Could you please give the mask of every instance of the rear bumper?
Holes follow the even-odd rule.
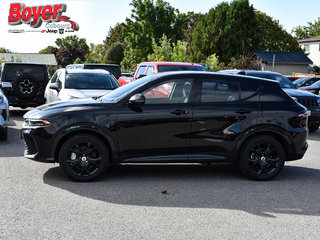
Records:
[[[10,106],[17,107],[36,107],[42,105],[46,103],[46,99],[43,97],[37,97],[37,96],[31,99],[24,99],[17,97],[11,96],[7,96],[8,101]]]

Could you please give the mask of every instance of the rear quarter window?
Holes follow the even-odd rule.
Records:
[[[243,99],[249,98],[256,94],[259,88],[259,85],[249,83],[245,82],[241,82],[240,85],[240,98]]]

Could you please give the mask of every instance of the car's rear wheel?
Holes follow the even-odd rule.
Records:
[[[284,165],[285,159],[285,152],[283,146],[275,139],[269,136],[262,135],[253,138],[248,141],[244,145],[241,150],[239,162],[239,166],[242,173],[246,176],[251,179],[258,180],[270,180],[277,176],[281,171]]]
[[[1,129],[0,130],[0,140],[2,141],[6,141],[7,139],[7,130],[8,132],[7,128],[8,127]]]
[[[92,135],[86,134],[80,134],[71,137],[63,144],[60,150],[59,155],[59,162],[65,174],[70,178],[77,181],[89,181],[97,178],[104,174],[109,165],[109,154],[106,145],[97,137]]]

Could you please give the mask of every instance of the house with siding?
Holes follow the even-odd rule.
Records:
[[[57,65],[56,59],[54,55],[55,54],[49,54],[29,53],[0,53],[0,59],[6,62],[10,61],[14,62],[14,61],[18,62],[29,63],[44,64],[49,65],[53,65],[53,66]]]
[[[308,57],[312,60],[314,65],[319,66],[320,66],[320,36],[316,36],[316,37],[309,38],[300,40],[298,40],[298,42],[301,48],[305,50],[306,54],[308,54]]]
[[[314,64],[303,52],[281,52],[267,51],[265,52],[256,52],[257,61],[261,67],[261,71],[271,71],[280,73],[284,75],[292,75],[292,73],[308,73],[308,68],[309,64]]]

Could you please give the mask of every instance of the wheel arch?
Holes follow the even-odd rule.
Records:
[[[235,159],[238,164],[239,161],[241,149],[245,146],[245,144],[253,138],[263,135],[265,136],[269,136],[273,138],[279,142],[283,147],[287,158],[289,150],[290,150],[291,141],[290,141],[289,137],[282,133],[282,131],[278,132],[279,131],[269,130],[262,130],[258,131],[255,131],[255,132],[251,134],[246,134],[248,135],[244,137],[239,140],[236,149],[236,159]]]
[[[107,148],[109,153],[110,161],[113,162],[113,161],[116,157],[115,152],[115,146],[112,141],[113,140],[109,139],[100,132],[96,131],[92,129],[77,129],[79,130],[72,131],[67,133],[60,138],[57,142],[53,148],[53,153],[55,161],[55,162],[59,162],[59,151],[64,142],[65,142],[70,138],[76,135],[83,134],[87,134],[95,136],[102,140],[105,145]]]

